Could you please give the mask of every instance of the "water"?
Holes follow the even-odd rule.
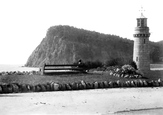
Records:
[[[20,72],[25,71],[33,71],[34,70],[35,71],[39,71],[39,68],[25,67],[22,66],[24,65],[14,65],[0,64],[0,72],[5,71],[5,72],[8,71],[22,71]],[[151,64],[150,67],[151,65],[151,70],[163,70],[163,64]]]
[[[7,72],[12,71],[21,71],[19,72],[26,71],[39,71],[39,68],[25,67],[22,66],[24,65],[10,65],[0,64],[0,72],[4,72],[2,71],[6,72],[9,71]]]
[[[152,70],[163,70],[163,64],[150,64],[151,71]]]

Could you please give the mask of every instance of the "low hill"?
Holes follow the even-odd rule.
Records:
[[[37,66],[37,67],[41,66],[45,63],[50,64],[71,64],[79,60],[80,59],[84,61],[100,61],[104,63],[107,61],[114,59],[120,59],[124,61],[125,62],[132,59],[133,49],[133,41],[131,40],[125,39],[118,36],[112,35],[108,35],[92,31],[84,30],[85,29],[80,29],[68,26],[53,26],[48,29],[46,36],[42,41],[31,54],[26,64],[26,66],[28,66],[32,67]],[[157,44],[151,42],[152,46],[151,54],[154,54],[157,48]],[[151,56],[151,61],[153,61],[153,57]]]

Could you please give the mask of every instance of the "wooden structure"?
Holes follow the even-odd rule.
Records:
[[[81,65],[80,64],[74,65],[70,64],[72,65],[50,65],[44,64],[44,65],[41,70],[42,75],[51,74],[67,74],[72,73],[70,74],[77,73],[86,73],[86,71],[87,69]]]

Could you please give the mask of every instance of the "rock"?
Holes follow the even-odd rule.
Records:
[[[126,74],[125,73],[124,78],[129,78],[129,76],[130,75]]]
[[[83,87],[83,89],[86,89],[86,85],[85,81],[82,80],[81,83]]]
[[[143,78],[143,77],[140,73],[138,76],[139,79]]]
[[[26,85],[27,91],[31,91],[31,86],[28,84]]]
[[[86,88],[89,89],[93,89],[93,84],[91,83],[86,83]]]
[[[98,82],[94,82],[94,89],[96,89],[100,86],[98,86]]]
[[[59,87],[60,87],[58,83],[54,83],[53,85],[54,87],[54,91],[59,91]]]
[[[113,71],[112,72],[111,70],[110,75],[113,75]]]
[[[112,88],[113,88],[113,82],[111,80],[109,83],[109,87]]]
[[[51,91],[51,87],[50,84],[46,84],[46,91]]]
[[[121,83],[118,79],[116,82],[117,86],[118,87],[122,87]]]
[[[143,86],[145,86],[145,87],[149,85],[147,83],[144,79],[143,82]]]
[[[134,82],[136,88],[137,86],[138,88],[138,84],[139,85],[137,80],[132,81]]]
[[[124,76],[124,74],[120,74],[122,75],[119,77],[123,78]]]
[[[113,76],[116,76],[116,73],[113,73]]]
[[[61,84],[60,87],[61,92],[62,91],[66,90],[66,85],[65,84]]]
[[[140,87],[143,87],[144,85],[142,80],[139,80],[139,83]]]
[[[34,92],[36,91],[35,86],[31,85],[30,88],[31,86],[31,91]]]
[[[136,86],[134,82],[135,81],[130,81],[131,86],[130,84],[131,87],[135,87]]]
[[[66,90],[71,90],[71,88],[69,84],[65,84],[66,86]]]
[[[78,90],[78,83],[72,83],[70,84],[72,89],[73,90]]]
[[[19,88],[17,84],[13,83],[15,84],[12,84],[12,88],[14,93],[18,93],[19,92]]]
[[[45,84],[40,84],[41,91],[47,91],[46,86]]]
[[[163,81],[160,79],[157,80],[159,84],[159,86],[163,86]]]
[[[36,92],[40,92],[41,90],[40,84],[39,84],[35,86],[35,90]]]
[[[3,93],[8,93],[8,91],[7,84],[3,84],[1,85]]]
[[[130,73],[129,78],[133,79],[131,78],[133,78],[135,77],[131,74]]]
[[[126,81],[125,84],[126,87],[130,87],[130,82],[128,81]]]
[[[154,81],[154,86],[157,87],[159,87],[159,84],[157,80]]]
[[[109,87],[109,85],[107,81],[104,81],[104,87],[107,88]]]
[[[0,84],[0,94],[3,93],[3,90]]]
[[[99,82],[99,88],[105,88],[105,87],[103,82]]]
[[[23,92],[27,92],[28,90],[26,86],[26,84],[21,84],[23,85],[20,85],[22,93]]]
[[[10,84],[7,85],[8,93],[13,93],[12,85]]]

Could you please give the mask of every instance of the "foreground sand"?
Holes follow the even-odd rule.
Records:
[[[120,114],[126,115],[127,114],[147,114],[149,115],[158,114],[158,115],[163,113],[163,88],[129,88],[123,89],[116,88],[118,89],[104,89],[76,91],[53,92],[30,93],[12,94],[6,94],[0,95],[0,115],[37,115],[60,114],[102,114],[106,115],[115,114],[121,115]]]

